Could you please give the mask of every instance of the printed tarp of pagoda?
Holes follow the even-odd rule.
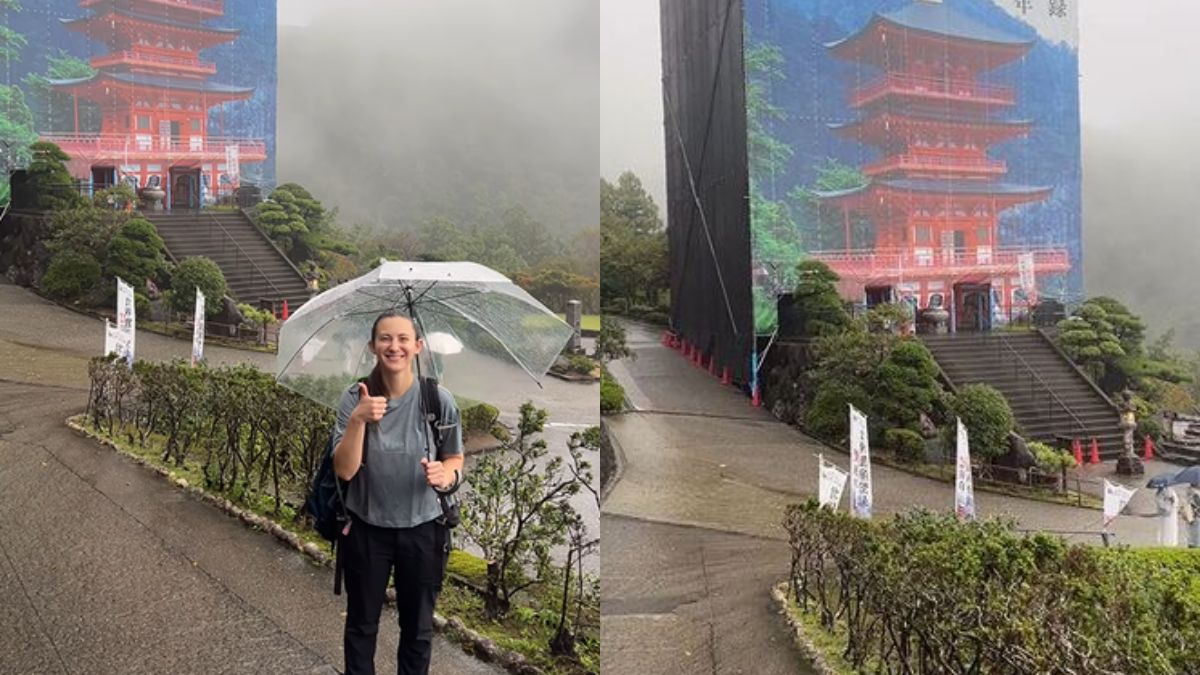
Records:
[[[215,165],[228,159],[231,146],[237,148],[237,162],[259,162],[267,160],[267,146],[262,140],[215,137],[208,134],[207,114],[211,107],[251,98],[255,88],[216,83],[207,79],[216,73],[216,64],[200,60],[202,50],[237,40],[241,29],[209,26],[203,22],[225,14],[222,0],[82,0],[81,7],[92,11],[84,17],[59,19],[62,26],[107,46],[110,52],[91,58],[90,65],[97,71],[89,77],[49,81],[52,87],[73,97],[77,109],[74,133],[59,131],[41,134],[43,138],[57,144],[73,157],[73,166],[80,170],[97,161],[144,162],[139,175],[148,181],[153,165],[196,166],[201,162],[210,162],[213,181],[220,177]],[[78,102],[82,99],[97,104],[102,113],[101,133],[79,133]],[[136,115],[153,120],[150,125],[134,128],[130,121]],[[165,133],[161,124],[178,125],[178,132]]]
[[[1017,273],[1021,254],[1033,254],[1038,274],[1069,272],[1070,262],[1066,249],[1053,246],[1001,246],[998,240],[998,214],[1007,208],[1048,199],[1053,187],[1020,185],[1002,180],[1009,170],[1005,162],[988,157],[985,149],[995,143],[1026,136],[1034,124],[1028,120],[999,119],[992,114],[1015,104],[1015,89],[979,80],[980,74],[1023,56],[1034,43],[978,23],[939,3],[917,2],[890,13],[878,13],[857,33],[825,46],[836,56],[881,69],[881,75],[851,92],[850,106],[862,113],[855,121],[828,125],[833,133],[881,149],[880,158],[861,167],[868,184],[853,189],[817,193],[821,209],[840,211],[845,227],[845,249],[812,252],[812,256],[825,262],[852,284],[887,286],[923,278],[951,284],[966,281],[985,282]],[[854,249],[850,213],[874,224],[874,243],[870,248]]]

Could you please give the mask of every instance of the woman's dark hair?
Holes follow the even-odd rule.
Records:
[[[402,318],[408,320],[413,327],[415,338],[419,341],[422,337],[417,322],[409,315],[398,310],[389,310],[380,314],[375,320],[372,326],[370,342],[374,342],[379,325],[384,319],[393,318]],[[387,389],[378,362],[367,377],[366,383],[370,396],[387,396]]]

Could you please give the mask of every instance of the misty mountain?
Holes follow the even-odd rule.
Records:
[[[279,27],[278,181],[304,184],[328,206],[339,208],[341,222],[411,229],[433,217],[442,217],[464,226],[496,221],[506,209],[519,204],[552,232],[567,234],[597,224],[599,163],[598,2],[524,0],[519,3],[469,2],[397,2],[360,4],[345,12],[332,3],[306,27]]]
[[[1089,295],[1110,295],[1119,299],[1149,322],[1151,335],[1175,328],[1177,345],[1200,349],[1200,306],[1195,293],[1200,278],[1200,190],[1196,190],[1200,164],[1191,143],[1180,143],[1177,130],[1188,128],[1192,120],[1180,119],[1173,123],[1144,126],[1133,139],[1126,131],[1084,125],[1084,278]]]

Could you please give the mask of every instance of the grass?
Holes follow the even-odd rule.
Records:
[[[796,625],[804,640],[820,657],[828,669],[839,675],[854,675],[858,672],[843,656],[848,644],[848,640],[844,625],[837,623],[832,632],[825,628],[816,614],[805,611],[791,594],[788,588],[788,583],[781,584],[786,602],[786,612]]]
[[[591,332],[599,332],[600,328],[600,315],[596,314],[584,314],[581,318],[581,330]],[[561,319],[566,320],[565,314],[556,314]]]
[[[599,672],[599,645],[597,631],[579,641],[577,659],[556,658],[550,655],[548,646],[557,625],[557,612],[528,605],[516,605],[503,621],[490,621],[484,615],[483,599],[478,593],[454,584],[447,583],[438,602],[438,611],[445,616],[458,618],[467,627],[487,637],[502,647],[519,653],[550,675],[588,675]],[[234,494],[207,489],[201,462],[189,458],[180,466],[162,460],[166,438],[158,434],[150,434],[145,445],[129,441],[125,427],[114,427],[114,434],[108,434],[105,426],[97,434],[120,447],[122,452],[168,472],[171,480],[183,479],[191,487],[224,497],[245,509],[272,520],[294,532],[305,542],[314,544],[327,555],[332,555],[329,543],[299,519],[294,508],[285,503],[276,514],[272,495],[254,492]],[[486,561],[461,550],[453,550],[450,555],[446,571],[476,586],[482,586],[486,580]],[[70,420],[93,431],[90,420],[79,414]]]
[[[497,621],[485,617],[483,599],[475,592],[453,584],[446,584],[438,601],[439,610],[446,615],[456,617],[469,628],[492,640],[500,647],[523,654],[537,667],[549,675],[587,675],[599,672],[599,642],[597,636],[584,637],[577,645],[578,656],[574,660],[551,657],[548,647],[557,626],[558,616],[556,611],[525,606],[514,607],[504,619]]]

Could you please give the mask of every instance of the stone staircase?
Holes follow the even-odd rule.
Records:
[[[169,256],[176,262],[188,257],[203,256],[212,259],[221,269],[227,282],[229,295],[239,302],[280,311],[283,301],[287,300],[290,312],[296,310],[310,297],[302,274],[241,211],[176,211],[167,212],[148,212],[143,215],[155,225],[166,246]]]
[[[1086,455],[1090,450],[1091,438],[1099,441],[1101,458],[1113,459],[1123,451],[1123,434],[1119,427],[1119,410],[1040,332],[1026,332],[943,335],[925,335],[921,337],[954,388],[976,383],[988,384],[1004,394],[1012,408],[1021,432],[1026,439],[1059,445],[1065,439],[1082,438]]]

